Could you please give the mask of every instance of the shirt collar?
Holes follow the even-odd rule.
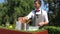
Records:
[[[40,12],[36,12],[36,14],[41,14],[41,8],[39,8]],[[35,10],[36,10],[36,9],[35,8]]]

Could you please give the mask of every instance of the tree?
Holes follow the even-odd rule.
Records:
[[[7,21],[13,24],[16,20],[17,22],[17,19],[20,15],[20,17],[25,16],[28,14],[29,14],[30,11],[34,9],[33,1],[35,0],[5,0],[4,3],[0,4],[0,23],[5,23]],[[56,25],[60,24],[59,22],[60,22],[59,20],[60,18],[59,19],[60,14],[59,10],[60,6],[59,2],[60,4],[59,0],[45,0],[45,3],[46,1],[49,5],[49,11],[48,12],[49,16],[48,14],[49,18],[50,24],[51,25],[57,26]],[[8,18],[7,19],[7,17],[8,17]],[[58,22],[58,23],[57,24],[57,22]],[[59,25],[59,26],[60,26],[60,25]]]
[[[33,3],[33,0],[31,0],[29,1],[29,0],[6,0],[4,3],[3,6],[4,7],[2,10],[4,9],[5,12],[4,12],[5,13],[2,18],[3,18],[7,20],[7,18],[4,17],[8,17],[8,22],[10,22],[12,25],[14,21],[16,21],[17,17],[19,17],[20,16],[21,17],[21,16],[26,16],[29,12],[34,9],[34,7],[33,4],[30,4]],[[5,23],[6,21],[3,22]],[[5,10],[4,8],[6,8]],[[7,15],[7,16],[6,16]]]
[[[59,11],[59,1],[57,0],[49,0],[49,12],[53,12],[51,14],[49,13],[50,25],[59,26],[60,26],[60,24],[59,21],[60,23],[59,18],[60,20],[59,16],[60,12]]]

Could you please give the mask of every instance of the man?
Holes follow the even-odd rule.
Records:
[[[35,10],[31,11],[26,17],[20,18],[19,16],[18,21],[22,23],[24,22],[22,21],[29,20],[31,17],[33,21],[33,25],[36,26],[43,26],[47,24],[48,24],[49,21],[48,20],[47,12],[41,9],[40,10],[41,2],[40,0],[35,0],[34,2]]]

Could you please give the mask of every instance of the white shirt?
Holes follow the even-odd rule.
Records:
[[[40,11],[35,13],[37,14],[41,14],[41,12],[42,10],[42,15],[44,16],[45,20],[45,22],[50,22],[48,20],[48,16],[46,11],[39,9]],[[31,16],[34,16],[34,12],[36,9],[32,11],[27,15],[28,20],[29,19],[33,17]]]

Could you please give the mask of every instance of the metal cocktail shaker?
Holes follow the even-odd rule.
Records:
[[[16,24],[16,30],[27,30],[29,25],[26,23],[21,23],[17,21]]]
[[[27,23],[23,23],[22,26],[22,30],[27,30],[28,28],[28,24]]]
[[[18,22],[17,20],[15,29],[17,30],[21,30],[21,26],[22,26],[20,22]]]

